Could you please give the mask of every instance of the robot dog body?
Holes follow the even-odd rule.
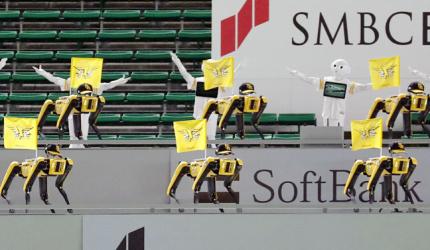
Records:
[[[392,188],[392,175],[399,175],[400,179],[399,184],[404,191],[409,201],[413,204],[413,199],[408,187],[408,182],[418,163],[416,159],[412,157],[392,156],[382,156],[377,158],[371,158],[367,161],[359,160],[355,161],[345,185],[344,192],[349,197],[354,198],[356,193],[354,186],[360,174],[366,175],[369,179],[366,189],[369,193],[370,197],[369,201],[372,202],[374,200],[375,190],[377,184],[380,177],[384,177],[383,188],[383,195],[390,203],[394,203]],[[392,149],[395,147],[404,148],[401,143],[395,143],[390,148],[390,152],[394,153],[405,152],[401,149]]]
[[[105,98],[102,96],[91,96],[92,92],[92,85],[84,84],[85,86],[78,88],[78,95],[73,95],[61,97],[56,101],[46,100],[42,107],[38,117],[38,130],[42,132],[43,127],[49,114],[54,113],[58,115],[59,117],[57,121],[56,126],[60,133],[61,138],[63,134],[63,127],[70,114],[73,114],[75,133],[79,138],[82,133],[80,124],[81,118],[81,114],[90,114],[89,121],[90,125],[101,139],[100,133],[95,124],[98,116],[100,113],[105,103]]]
[[[17,175],[25,179],[23,186],[23,190],[25,194],[26,205],[30,203],[30,193],[36,179],[39,178],[40,192],[40,197],[45,204],[49,205],[47,187],[47,177],[50,176],[57,177],[55,184],[68,206],[70,203],[67,195],[63,188],[63,185],[74,164],[73,160],[66,158],[62,158],[60,155],[58,146],[53,145],[47,147],[47,157],[39,157],[35,159],[26,160],[21,163],[15,161],[10,164],[7,170],[0,187],[1,196],[10,204],[11,204],[7,197],[8,190],[13,180]],[[48,156],[56,154],[60,158],[51,158]]]
[[[252,115],[251,120],[252,125],[264,140],[264,136],[258,127],[259,120],[268,102],[267,98],[263,96],[254,96],[254,86],[248,82],[240,86],[240,95],[235,95],[230,97],[208,101],[204,109],[203,115],[203,119],[208,119],[213,112],[222,116],[221,117],[218,126],[221,130],[221,134],[223,139],[225,138],[225,132],[229,119],[232,115],[236,115],[236,120],[237,132],[241,139],[243,139],[245,134],[244,127],[244,119],[243,114],[247,113]]]
[[[377,98],[373,104],[371,109],[368,115],[368,119],[375,118],[378,114],[380,110],[388,114],[387,126],[390,138],[392,137],[392,131],[395,121],[400,113],[403,113],[404,135],[410,138],[412,134],[411,123],[411,113],[420,113],[418,120],[424,130],[430,135],[430,130],[425,126],[426,118],[430,111],[430,102],[429,100],[430,96],[424,93],[424,85],[419,82],[414,82],[409,85],[408,90],[409,93],[402,93],[397,96],[393,96],[386,99]]]

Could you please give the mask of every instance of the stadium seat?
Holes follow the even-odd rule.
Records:
[[[263,113],[260,118],[259,124],[264,125],[273,125],[277,124],[278,120],[277,118],[277,114],[275,113]],[[246,124],[251,124],[251,118],[252,116],[248,114],[245,114],[244,116],[244,120]]]
[[[127,114],[123,114],[122,119],[123,122],[127,124],[158,124],[160,120],[160,114],[142,113],[129,113]]]
[[[316,119],[315,114],[279,114],[278,121],[280,125],[316,125]]]
[[[177,34],[175,30],[141,30],[136,36],[143,40],[159,40],[168,41],[175,40],[176,38],[176,34]]]
[[[54,52],[52,51],[18,51],[15,56],[16,59],[19,60],[27,60],[31,61],[35,60],[39,61],[40,60],[50,60],[53,58],[54,54]]]
[[[245,134],[245,139],[260,140],[261,140],[261,136],[259,134],[251,133],[249,134]],[[263,134],[264,139],[267,140],[271,140],[272,138],[272,134]],[[237,136],[237,137],[234,138],[238,140],[241,138]]]
[[[274,134],[272,138],[274,140],[300,140],[300,136],[301,135],[293,133],[295,134]]]
[[[132,80],[134,81],[153,82],[166,82],[168,79],[168,72],[147,71],[146,71],[147,72],[143,71],[144,72],[132,72],[131,77]]]
[[[103,72],[102,77],[102,81],[111,81],[116,80],[124,76],[127,77],[129,76],[128,72]]]
[[[89,58],[93,57],[94,54],[93,51],[59,51],[55,54],[55,58],[61,60],[69,60],[73,57]]]
[[[97,118],[97,124],[101,125],[104,124],[112,124],[119,123],[121,119],[121,115],[119,114],[105,114],[101,113]]]
[[[130,135],[126,134],[128,135],[119,135],[118,138],[120,140],[155,140],[157,139],[156,135],[150,135],[134,134]]]
[[[8,99],[8,93],[0,93],[0,102],[3,103],[7,101]]]
[[[19,19],[20,15],[20,11],[18,10],[9,10],[7,11],[0,11],[0,21],[6,21],[10,20]]]
[[[0,42],[3,41],[15,41],[18,33],[17,31],[2,30],[1,32],[0,30]]]
[[[223,139],[228,140],[232,140],[236,137],[235,136],[234,134],[225,134],[225,138]],[[217,140],[221,140],[222,138],[221,139],[221,134],[217,134],[216,137]]]
[[[169,124],[174,122],[177,121],[192,120],[194,119],[191,113],[166,113],[161,116],[161,122],[165,124]]]
[[[35,30],[31,30],[29,31],[21,31],[18,36],[20,40],[37,40],[39,41],[44,40],[42,41],[50,40],[54,40],[57,36],[57,31]]]
[[[184,10],[183,15],[182,15],[185,20],[208,20],[210,21],[212,16],[211,15],[211,10]]]
[[[210,51],[192,50],[181,50],[183,51],[178,51],[177,54],[178,57],[183,60],[195,61],[199,61],[209,59],[211,58],[211,53]]]
[[[152,20],[179,20],[181,16],[181,11],[179,10],[145,10],[143,14],[143,16],[145,19]]]
[[[25,10],[22,15],[23,19],[41,20],[54,19],[58,19],[60,16],[61,12],[58,10],[34,10],[36,11],[30,10],[32,11]]]
[[[1,73],[0,71],[0,81],[3,82],[9,82],[10,78],[11,78],[11,74],[10,72],[6,72],[2,71]]]
[[[106,60],[130,60],[133,56],[133,51],[99,51],[95,53],[95,57],[98,58],[102,58]]]
[[[209,29],[205,30],[180,30],[178,34],[179,40],[186,41],[210,41],[211,39],[211,30]]]
[[[420,116],[420,114],[418,113],[411,113],[411,120],[412,124],[419,124],[418,120]],[[425,123],[430,123],[430,116],[427,116],[426,119]]]
[[[65,10],[63,13],[62,17],[66,20],[84,20],[97,19],[100,17],[101,13],[99,10],[82,10],[84,11],[76,10]]]
[[[103,134],[101,136],[103,141],[104,140],[115,140],[117,139],[117,135],[107,134]],[[88,135],[88,140],[99,140],[99,137],[95,134],[92,134]]]
[[[162,103],[164,100],[164,93],[128,93],[127,97],[127,101],[129,102],[144,103]]]
[[[38,114],[39,113],[10,113],[6,115],[6,117],[10,116],[11,117],[15,117],[30,118],[37,118]]]
[[[180,73],[175,71],[170,73],[170,77],[171,81],[176,82],[183,82],[184,80],[181,74]],[[203,75],[203,73],[201,72],[188,72],[194,77],[202,77]]]
[[[175,135],[173,134],[161,134],[163,135],[158,135],[157,138],[157,140],[175,140]]]
[[[45,93],[11,93],[9,97],[9,100],[12,102],[32,102],[37,103],[45,101],[47,97],[47,94]]]
[[[140,10],[105,10],[102,15],[105,20],[114,19],[136,19],[140,18],[141,13]]]
[[[59,97],[65,96],[69,95],[69,92],[52,92],[48,94],[47,99],[53,100],[54,101],[58,99],[59,99]]]
[[[60,39],[61,40],[72,40],[76,41],[85,40],[94,40],[97,36],[97,31],[91,30],[65,30],[59,32],[58,36]]]
[[[0,58],[6,58],[10,59],[14,57],[15,52],[13,51],[0,51]]]
[[[126,40],[133,39],[134,39],[136,35],[136,31],[134,30],[102,30],[104,31],[100,31],[98,37],[102,40],[123,40],[128,39]]]
[[[170,61],[171,59],[170,51],[157,51],[152,50],[148,51],[137,51],[135,55],[135,58],[138,60],[151,61]]]
[[[126,94],[124,93],[119,93],[105,92],[104,91],[103,96],[108,104],[114,102],[123,102],[125,99]]]
[[[12,79],[16,82],[29,82],[42,81],[46,81],[46,79],[42,76],[39,75],[33,71],[34,72],[17,72],[12,75]]]
[[[185,93],[171,92],[166,94],[166,98],[165,98],[167,102],[174,102],[185,103],[194,102],[195,97],[195,93]]]

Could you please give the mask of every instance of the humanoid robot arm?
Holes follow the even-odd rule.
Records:
[[[293,76],[300,79],[305,82],[310,84],[316,87],[318,87],[321,85],[322,79],[317,77],[310,77],[305,75],[305,74],[294,69],[292,69],[288,67],[285,68],[290,72],[290,74]]]
[[[344,194],[351,198],[355,196],[356,192],[354,188],[356,182],[360,174],[364,172],[365,170],[365,162],[362,160],[356,160],[351,170],[344,188]]]
[[[195,89],[196,80],[185,68],[181,61],[174,52],[170,52],[172,60],[174,63],[178,68],[180,73],[187,83],[187,88],[190,89]]]
[[[8,58],[2,58],[0,61],[0,70],[4,68],[3,67],[6,65],[7,59]]]
[[[41,65],[39,65],[39,68],[33,66],[33,68],[37,74],[42,76],[48,80],[49,81],[60,87],[63,91],[67,90],[66,87],[66,79],[54,76],[48,72],[43,69]]]
[[[420,77],[425,80],[430,80],[430,75],[424,73],[418,70],[411,67],[408,67],[409,71],[413,74]]]
[[[126,83],[131,79],[130,77],[126,78],[124,74],[122,77],[116,80],[106,83],[101,83],[101,87],[100,93],[102,93],[104,91],[109,90],[118,86]]]

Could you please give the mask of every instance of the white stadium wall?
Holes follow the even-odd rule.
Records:
[[[213,1],[212,44],[212,54],[215,59],[224,56],[234,56],[241,67],[237,73],[235,91],[241,82],[253,82],[256,86],[257,92],[270,97],[270,102],[266,112],[287,113],[317,113],[318,123],[322,124],[321,120],[322,94],[309,85],[291,77],[285,66],[297,69],[310,76],[322,77],[331,75],[329,65],[334,59],[345,58],[352,66],[351,80],[365,83],[370,82],[368,59],[399,55],[401,59],[401,90],[405,91],[409,82],[420,79],[408,72],[408,65],[430,74],[429,58],[430,54],[430,10],[428,2],[416,0],[408,1],[396,0],[370,1],[351,1],[333,0],[329,1],[309,0],[302,1],[282,0],[244,0],[238,1],[219,0]],[[375,97],[385,97],[399,93],[397,87],[375,91],[371,90],[353,95],[347,102],[346,125],[345,129],[349,130],[349,120],[364,119]],[[223,20],[227,24],[223,34],[230,34],[228,22],[236,23],[236,36],[221,36],[221,24]],[[325,28],[322,19],[327,23],[329,34]],[[222,39],[226,39],[224,45],[220,44]],[[430,89],[430,82],[425,84]],[[336,29],[340,28],[336,37]],[[264,11],[267,4],[268,12]],[[329,35],[333,38],[331,43]]]

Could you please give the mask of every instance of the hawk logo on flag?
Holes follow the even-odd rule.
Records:
[[[354,151],[363,149],[378,148],[382,148],[383,123],[382,118],[373,118],[375,119],[361,120],[355,120],[351,122],[351,128],[352,150]]]
[[[371,78],[372,86],[375,90],[387,87],[396,87],[400,86],[400,56],[395,57],[378,59],[373,59],[369,61],[370,76]]]
[[[88,79],[92,77],[94,73],[97,69],[96,67],[88,69],[84,68],[75,67],[76,71],[76,76],[77,78],[81,78]]]
[[[206,150],[207,146],[206,127],[207,121],[205,120],[191,120],[187,121],[174,122],[174,127],[176,143],[177,151],[179,153],[200,150]]]
[[[205,90],[207,90],[219,87],[224,87],[229,88],[233,87],[234,73],[234,57],[228,57],[223,59],[217,60],[207,60],[203,61],[204,86]]]
[[[37,118],[28,118],[8,117],[4,117],[4,144],[5,148],[12,149],[26,149],[37,150],[37,138],[38,134],[37,125]]]

